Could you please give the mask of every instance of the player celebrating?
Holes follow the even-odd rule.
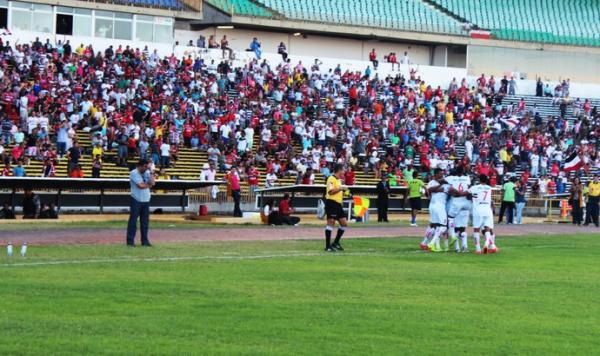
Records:
[[[429,206],[430,220],[430,228],[434,230],[432,238],[428,245],[429,250],[436,252],[440,252],[440,238],[446,231],[447,221],[446,204],[448,196],[449,186],[443,178],[443,171],[437,167],[434,171],[434,178],[428,183],[427,188],[430,193],[430,202]]]
[[[327,220],[327,225],[325,229],[326,246],[325,251],[330,252],[343,251],[340,241],[347,225],[347,219],[342,205],[343,201],[343,194],[348,188],[340,183],[345,175],[344,168],[341,164],[337,164],[334,169],[333,175],[327,178],[326,187],[326,194],[325,209]],[[332,245],[331,240],[331,235],[337,219],[339,226],[336,237]]]
[[[493,253],[497,252],[497,248],[495,244],[495,236],[491,234],[494,227],[493,218],[492,188],[488,185],[489,181],[487,175],[479,175],[479,184],[474,186],[469,189],[469,193],[472,198],[473,226],[474,230],[474,237],[476,253],[481,255],[482,251],[480,245],[480,231],[483,230],[486,239],[484,244],[483,253]]]
[[[471,211],[471,204],[467,197],[469,188],[471,185],[471,180],[469,176],[465,174],[462,166],[458,166],[455,171],[455,175],[447,177],[446,180],[451,187],[449,192],[451,197],[448,206],[448,215],[450,238],[450,245],[455,244],[455,252],[468,252],[466,229],[468,225],[469,216]],[[456,238],[459,233],[460,241]],[[446,250],[449,248],[446,245]]]

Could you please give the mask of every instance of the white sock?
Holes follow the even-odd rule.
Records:
[[[458,251],[460,250],[460,240],[458,237],[455,242],[455,250]]]
[[[440,238],[444,233],[446,231],[446,227],[437,227],[432,241],[435,245],[436,249],[440,250]]]
[[[449,218],[448,221],[448,227],[450,231],[450,235],[452,238],[456,237],[456,233],[455,229],[454,220],[453,218]]]
[[[480,250],[480,234],[479,232],[475,232],[473,235],[475,246],[476,250]]]
[[[462,232],[461,235],[461,239],[462,249],[466,250],[467,248],[468,250],[468,243],[467,234],[466,232]]]
[[[430,240],[433,234],[434,230],[434,228],[428,227],[425,234],[424,238],[422,242],[422,244],[427,244]]]
[[[485,242],[484,247],[489,247],[489,246],[491,243],[491,234],[488,230],[486,233],[485,231]]]
[[[491,246],[492,248],[496,248],[495,241],[495,234],[491,234],[490,239],[491,237]]]

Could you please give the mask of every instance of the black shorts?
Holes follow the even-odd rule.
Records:
[[[421,198],[419,197],[412,197],[414,198],[409,198],[409,199],[411,210],[419,210],[419,212],[422,208],[421,207]]]
[[[338,220],[344,218],[348,217],[347,216],[344,211],[342,204],[339,203],[333,200],[327,199],[325,202],[325,210],[327,219],[333,219]]]

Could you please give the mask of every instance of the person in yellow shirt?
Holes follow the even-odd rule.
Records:
[[[448,110],[445,115],[446,123],[447,126],[451,126],[454,125],[454,116],[452,111]]]
[[[587,193],[588,195],[588,200],[586,208],[586,217],[585,221],[584,226],[588,226],[592,221],[596,227],[599,227],[599,213],[600,191],[600,178],[599,174],[595,174],[592,181],[588,185]]]
[[[343,165],[337,164],[334,168],[333,175],[327,178],[326,187],[326,194],[325,209],[327,220],[327,225],[325,231],[326,246],[324,251],[328,252],[343,251],[340,241],[344,233],[347,223],[346,215],[342,205],[344,192],[348,190],[347,186],[342,184],[344,178],[345,172]],[[337,219],[339,226],[336,237],[332,245],[331,240],[331,235]]]

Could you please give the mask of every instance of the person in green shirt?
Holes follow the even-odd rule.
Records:
[[[414,171],[412,173],[412,178],[408,180],[408,194],[411,210],[411,226],[416,227],[416,217],[417,211],[421,211],[421,205],[422,189],[426,187],[425,183],[420,179],[418,178],[419,176],[418,172]]]
[[[411,159],[411,161],[414,157],[414,150],[412,145],[407,145],[405,148],[405,155],[407,159]]]
[[[501,195],[502,193],[502,201],[499,215],[499,219],[498,224],[502,223],[503,217],[506,211],[507,217],[507,224],[513,224],[513,214],[515,207],[515,199],[516,177],[511,177],[510,180],[503,185]]]
[[[406,168],[402,171],[403,179],[407,182],[413,178],[414,177],[414,173],[415,171],[412,165],[413,164],[408,164]]]

